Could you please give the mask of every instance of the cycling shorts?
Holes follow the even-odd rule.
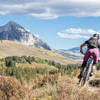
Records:
[[[83,59],[86,63],[88,61],[89,57],[93,54],[94,55],[93,60],[94,65],[95,64],[99,62],[98,61],[99,52],[98,48],[93,48],[95,49],[88,49],[85,54]]]

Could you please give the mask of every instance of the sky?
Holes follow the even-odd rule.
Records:
[[[96,33],[100,34],[100,1],[98,0],[1,0],[0,3],[0,26],[4,25],[10,21],[14,21],[22,26],[33,34],[38,37],[42,40],[46,42],[52,49],[67,49],[77,47],[79,47],[81,43],[82,43],[95,33]]]

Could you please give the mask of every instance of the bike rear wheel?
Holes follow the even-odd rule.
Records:
[[[81,87],[85,85],[87,78],[86,79],[87,75],[87,72],[84,72],[82,76],[82,78],[80,78],[79,82],[79,86],[81,86]]]
[[[84,86],[89,79],[90,73],[92,69],[93,65],[93,57],[90,57],[89,61],[88,61],[87,65],[84,69],[83,73],[82,74],[82,78],[80,78],[79,82],[79,86],[82,86],[80,87]]]

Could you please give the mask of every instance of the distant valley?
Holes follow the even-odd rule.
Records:
[[[78,47],[74,47],[76,48],[66,49],[67,50],[63,49],[56,50],[56,52],[66,57],[68,57],[75,60],[82,60],[83,56],[80,52],[80,48]]]
[[[83,59],[83,54],[80,53],[80,47],[73,47],[75,48],[67,49],[63,49],[55,50],[56,52],[66,57],[68,57],[74,60],[75,60],[79,61]],[[83,46],[83,52],[85,53],[87,49],[86,45],[84,48]],[[100,53],[99,55],[99,60],[100,58]]]

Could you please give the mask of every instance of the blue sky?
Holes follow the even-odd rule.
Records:
[[[50,47],[54,49],[66,49],[81,46],[79,45],[90,37],[88,36],[92,36],[92,34],[96,33],[100,34],[100,1],[96,0],[12,0],[14,1],[8,0],[3,0],[1,1],[0,2],[0,26],[1,26],[9,22],[10,21],[14,21],[19,24],[21,25],[32,33],[37,36],[44,41],[47,42]]]

